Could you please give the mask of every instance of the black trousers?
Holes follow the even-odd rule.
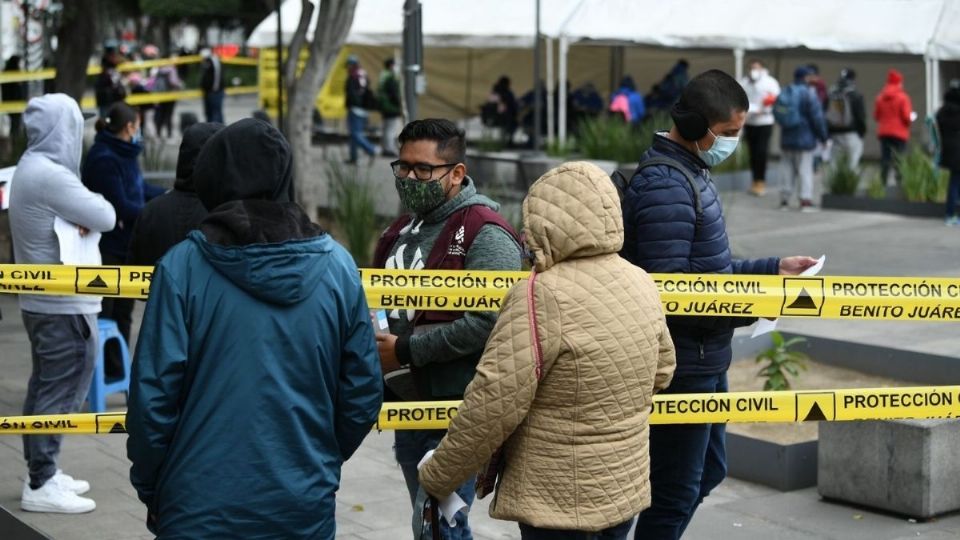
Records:
[[[130,298],[103,297],[100,318],[111,319],[115,321],[119,330],[129,348],[132,322],[132,315],[134,307],[134,300]],[[110,342],[104,353],[104,368],[108,379],[119,376],[123,370],[123,362],[119,347],[114,342]],[[125,258],[103,253],[102,260],[104,265],[121,265],[126,264]]]
[[[773,129],[773,125],[759,126],[746,125],[744,129],[746,141],[749,151],[751,169],[754,181],[766,180],[766,170],[769,153],[769,146]]]

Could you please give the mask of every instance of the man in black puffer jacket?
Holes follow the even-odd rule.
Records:
[[[656,135],[652,148],[644,154],[623,199],[625,238],[623,256],[650,273],[798,274],[817,262],[809,257],[771,258],[739,261],[731,258],[719,196],[708,170],[734,153],[750,102],[738,82],[722,71],[710,70],[690,80],[671,112],[675,124],[670,132]],[[700,502],[725,478],[726,470],[723,423],[650,426],[650,478],[652,489],[652,506],[641,513],[636,529],[636,539],[679,539]],[[677,369],[666,393],[726,392],[727,388],[726,372],[732,358],[731,343],[734,328],[751,324],[754,318],[683,316],[670,316],[667,323],[677,352]]]
[[[179,151],[174,188],[146,204],[139,216],[132,235],[128,263],[134,265],[153,266],[172,247],[186,238],[188,233],[197,228],[208,213],[197,196],[192,177],[195,162],[205,142],[225,125],[218,123],[198,123],[188,128],[184,133]]]

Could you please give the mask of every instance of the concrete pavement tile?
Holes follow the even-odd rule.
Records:
[[[409,505],[409,497],[402,476],[398,471],[396,476],[390,475],[382,475],[374,477],[350,478],[344,473],[340,489],[337,494],[338,500],[350,505],[365,504],[382,501],[389,501]]]
[[[374,530],[364,533],[353,533],[359,538],[363,540],[395,540],[407,538],[411,538],[412,534],[411,528],[408,524],[407,526],[397,526],[381,529]]]
[[[777,523],[739,513],[723,507],[715,507],[699,508],[683,537],[686,540],[790,540],[810,540],[824,538],[813,534],[784,527]]]
[[[939,529],[935,523],[910,523],[906,518],[871,512],[871,510],[822,501],[814,488],[802,490],[758,499],[732,502],[722,506],[724,510],[735,512],[776,523],[788,529],[807,532],[821,538],[835,538],[847,540],[875,540],[879,538],[892,538],[898,536],[914,536]]]

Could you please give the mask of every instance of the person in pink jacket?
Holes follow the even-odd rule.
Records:
[[[886,84],[875,100],[874,117],[878,125],[878,135],[881,145],[881,178],[886,182],[894,155],[905,151],[909,135],[910,125],[916,116],[912,108],[911,100],[903,88],[903,75],[898,71],[891,68],[888,73]]]

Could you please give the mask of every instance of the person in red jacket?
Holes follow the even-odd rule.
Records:
[[[910,124],[915,118],[910,98],[902,87],[903,77],[901,73],[894,69],[889,69],[886,84],[875,100],[874,118],[878,125],[878,135],[882,150],[881,159],[881,177],[885,183],[888,177],[889,169],[895,153],[901,153],[905,151],[909,135]]]

